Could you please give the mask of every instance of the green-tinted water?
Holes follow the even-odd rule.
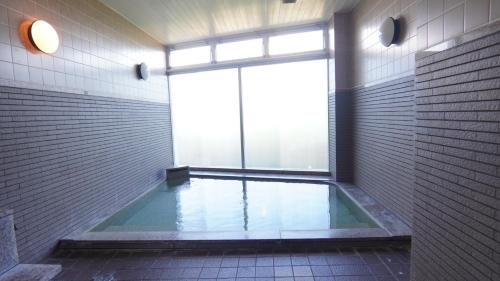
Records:
[[[374,228],[378,226],[338,188],[324,184],[266,181],[242,180],[231,180],[193,178],[188,182],[176,185],[163,183],[126,208],[120,211],[91,231],[229,231],[294,230],[318,230],[348,228]]]

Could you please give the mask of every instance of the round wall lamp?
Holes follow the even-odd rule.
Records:
[[[137,65],[137,74],[139,79],[146,80],[148,79],[150,75],[150,71],[146,63],[143,62],[143,63]]]
[[[28,32],[28,36],[31,43],[36,49],[42,52],[50,54],[55,52],[58,48],[59,44],[59,37],[56,30],[48,22],[41,20],[35,20],[29,27]]]
[[[382,23],[379,29],[379,39],[382,44],[386,47],[388,47],[392,44],[396,43],[398,39],[399,33],[399,25],[398,21],[391,17],[389,17]]]

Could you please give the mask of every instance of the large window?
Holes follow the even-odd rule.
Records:
[[[202,46],[200,47],[190,48],[171,51],[169,57],[169,65],[172,67],[184,66],[191,65],[209,63],[211,62],[210,46]]]
[[[177,165],[213,168],[240,168],[278,170],[328,171],[328,72],[327,63],[328,51],[324,46],[328,36],[324,26],[295,28],[294,34],[289,30],[260,32],[239,37],[215,38],[208,39],[200,46],[200,42],[192,43],[196,47],[179,49],[171,45],[169,71],[175,161]]]
[[[241,168],[240,134],[238,80],[238,69],[229,69],[178,75],[170,77],[170,87],[173,127],[175,161],[177,165],[187,165],[201,167],[222,167]]]
[[[242,69],[242,85],[244,124],[246,167],[260,169],[313,170],[328,170],[328,155],[327,146],[328,138],[327,77],[327,68],[325,60],[310,61],[250,67]]]
[[[323,30],[316,30],[307,32],[295,33],[282,35],[272,36],[269,39],[269,55],[279,55],[312,51],[324,49],[324,37]]]
[[[218,61],[224,61],[240,59],[260,57],[263,56],[263,40],[260,38],[256,39],[246,40],[218,44],[216,48],[217,53],[216,57]]]
[[[215,65],[222,63],[226,65],[240,60],[250,59],[254,62],[260,59],[264,61],[272,59],[288,57],[293,56],[326,54],[325,43],[328,39],[328,32],[326,32],[326,26],[311,26],[298,28],[293,31],[289,30],[273,30],[254,32],[249,34],[237,35],[228,35],[227,37],[206,39],[202,42],[198,42],[184,43],[180,45],[172,45],[168,47],[170,51],[169,60],[169,72],[175,72],[180,66],[182,71],[188,68],[198,68],[205,69],[210,65]],[[186,47],[186,44],[191,44],[197,47]]]
[[[328,150],[327,75],[326,60],[308,61],[240,68],[241,76],[238,76],[238,69],[220,70],[170,76],[170,81],[175,159],[177,165],[187,165],[199,167],[221,167],[283,170],[304,170],[321,171],[328,170]],[[239,135],[245,135],[242,143]],[[244,164],[241,157],[242,153],[245,159]],[[240,94],[242,98],[240,105]]]

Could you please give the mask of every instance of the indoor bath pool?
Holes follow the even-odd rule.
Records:
[[[363,228],[378,228],[377,224],[338,188],[327,184],[230,179],[191,178],[190,180],[179,184],[163,183],[156,188],[106,220],[91,231],[94,232],[170,231],[192,232],[237,231],[307,230],[317,230]]]

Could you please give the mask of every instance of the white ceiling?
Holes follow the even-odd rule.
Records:
[[[282,4],[282,0],[99,0],[103,3],[123,16],[163,44],[171,44],[230,34],[234,34],[277,27],[298,25],[328,20],[335,12],[351,10],[360,0],[299,0],[294,4]]]

